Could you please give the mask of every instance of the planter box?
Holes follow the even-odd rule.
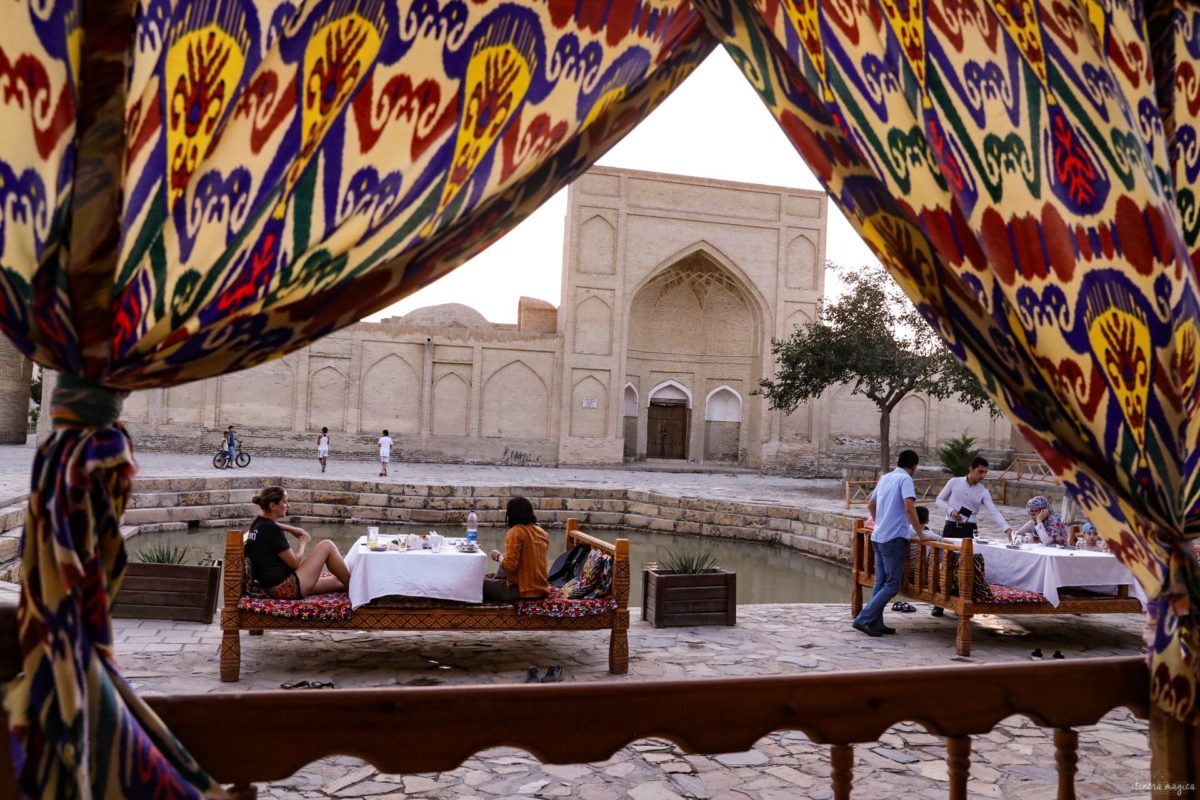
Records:
[[[208,566],[154,564],[131,562],[127,566],[121,588],[111,609],[112,618],[163,619],[211,623],[217,604],[221,572],[221,562]]]
[[[708,625],[736,625],[736,573],[717,570],[695,574],[666,573],[646,568],[643,572],[643,597],[642,618],[656,627],[674,627]]]

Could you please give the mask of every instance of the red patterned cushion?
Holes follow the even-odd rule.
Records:
[[[516,606],[517,616],[565,618],[578,618],[603,615],[615,609],[618,605],[615,597],[610,595],[601,598],[569,599],[564,596],[561,588],[552,586],[548,598],[538,600],[519,601]]]
[[[346,593],[328,593],[308,597],[298,600],[278,600],[267,597],[241,597],[238,603],[238,608],[254,613],[293,619],[308,620],[350,620],[352,613],[350,601]]]
[[[1047,603],[1045,596],[1039,593],[999,584],[989,584],[992,597],[987,602],[997,604],[1042,603]]]

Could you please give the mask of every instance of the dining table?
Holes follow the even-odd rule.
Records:
[[[1126,567],[1112,553],[1080,550],[1040,544],[1025,544],[1012,548],[1002,541],[996,542],[975,539],[974,552],[983,556],[988,581],[1042,594],[1054,607],[1060,604],[1060,589],[1067,587],[1083,589],[1102,594],[1115,594],[1120,586],[1128,586],[1130,595],[1141,601],[1144,607],[1148,601],[1145,592]]]
[[[453,539],[443,540],[440,548],[406,547],[388,547],[391,542],[401,540],[386,536],[380,537],[376,550],[369,547],[366,536],[361,536],[351,547],[344,559],[351,575],[348,593],[352,608],[356,609],[378,598],[393,595],[474,603],[481,603],[483,583],[488,557],[482,550],[462,552]]]

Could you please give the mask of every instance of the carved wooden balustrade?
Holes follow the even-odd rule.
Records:
[[[845,507],[849,508],[854,504],[867,504],[878,480],[852,480],[846,479],[844,483]],[[944,483],[944,479],[922,478],[914,478],[914,488],[917,494],[917,500],[926,501],[936,493]]]
[[[780,730],[802,730],[816,743],[829,745],[833,797],[849,798],[853,780],[853,745],[874,742],[894,724],[913,720],[946,739],[949,798],[967,798],[972,736],[986,733],[1010,715],[1023,714],[1053,732],[1058,798],[1074,798],[1078,727],[1097,723],[1109,710],[1125,706],[1141,717],[1147,713],[1148,673],[1141,658],[1104,658],[1059,663],[983,665],[748,678],[544,685],[502,685],[352,690],[304,694],[276,691],[161,696],[148,694],[145,698],[192,754],[216,779],[253,798],[255,783],[283,779],[314,760],[337,754],[362,758],[388,773],[449,771],[480,750],[497,746],[519,746],[548,764],[604,761],[630,742],[652,736],[669,738],[691,753],[714,754],[749,750],[763,735]],[[1193,732],[1154,716],[1151,722],[1155,782],[1190,782],[1196,751]],[[12,607],[0,608],[0,682],[19,670]],[[0,797],[11,795],[13,776],[8,751],[0,747]],[[307,736],[262,736],[263,719],[275,730],[303,730]],[[563,725],[562,720],[592,720],[589,725]]]

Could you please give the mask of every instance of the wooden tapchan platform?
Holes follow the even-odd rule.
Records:
[[[1079,598],[1062,598],[1057,606],[1047,602],[993,603],[973,602],[973,589],[975,581],[973,539],[912,542],[918,551],[915,562],[910,558],[906,565],[898,596],[932,604],[954,612],[957,618],[956,651],[961,656],[971,655],[971,618],[978,614],[992,614],[1001,616],[1124,613],[1142,613],[1141,601],[1129,595],[1128,586],[1119,586],[1116,595]],[[856,520],[853,537],[851,611],[855,617],[863,608],[863,589],[873,587],[875,582],[875,560],[869,532],[863,520]],[[960,553],[958,569],[953,573],[950,568],[950,553]]]
[[[628,602],[630,582],[628,540],[619,538],[612,544],[579,531],[578,519],[570,518],[567,524],[564,550],[583,543],[613,557],[612,591],[618,602],[616,608],[602,615],[573,618],[518,616],[514,606],[462,606],[429,609],[359,608],[346,620],[308,620],[277,617],[239,609],[237,604],[244,592],[243,531],[228,531],[224,566],[224,603],[221,613],[220,678],[226,682],[238,681],[240,676],[240,631],[247,631],[253,636],[268,630],[450,631],[562,631],[611,630],[608,661],[610,674],[628,673]]]

